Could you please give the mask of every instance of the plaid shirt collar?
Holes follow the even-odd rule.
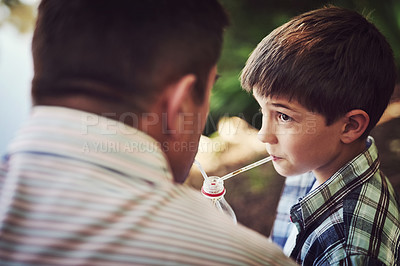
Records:
[[[312,191],[291,208],[291,219],[293,223],[295,223],[299,230],[305,230],[311,226],[315,222],[325,218],[327,211],[335,207],[350,192],[367,181],[377,170],[380,164],[378,157],[378,152],[372,136],[367,139],[367,149],[343,167],[332,176],[328,180]]]
[[[328,217],[331,211],[341,207],[342,199],[352,191],[366,182],[372,177],[379,167],[380,163],[376,146],[373,139],[370,136],[367,140],[367,149],[339,170],[325,182],[308,194],[292,207],[290,212],[291,220],[305,237],[309,235],[320,223]],[[291,254],[293,255],[298,252],[302,245],[297,245]]]

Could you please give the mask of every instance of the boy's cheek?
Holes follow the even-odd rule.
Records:
[[[301,136],[307,134],[311,134],[309,133],[315,132],[315,130],[313,131],[311,130],[307,127],[301,124],[295,123],[293,123],[289,126],[285,126],[281,125],[275,126],[274,130],[274,134],[278,135],[279,136],[288,136],[292,137]]]

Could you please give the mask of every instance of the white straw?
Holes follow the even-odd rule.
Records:
[[[209,179],[208,178],[208,177],[201,165],[197,160],[194,160],[194,162],[198,167],[205,180]]]
[[[269,156],[269,157],[262,159],[246,166],[230,173],[226,175],[221,177],[220,179],[225,180],[234,176],[238,174],[251,169],[265,163],[270,161],[272,160],[272,156]]]

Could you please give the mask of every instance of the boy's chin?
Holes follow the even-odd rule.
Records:
[[[286,168],[282,166],[275,162],[273,162],[273,165],[276,172],[280,175],[286,177],[297,176],[309,172],[307,171],[301,171],[298,169],[291,169],[287,167]]]

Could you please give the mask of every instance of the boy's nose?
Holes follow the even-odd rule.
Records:
[[[261,128],[259,132],[258,133],[258,138],[261,142],[271,144],[276,144],[277,142],[276,134],[275,133],[273,129],[265,123],[263,123]]]

